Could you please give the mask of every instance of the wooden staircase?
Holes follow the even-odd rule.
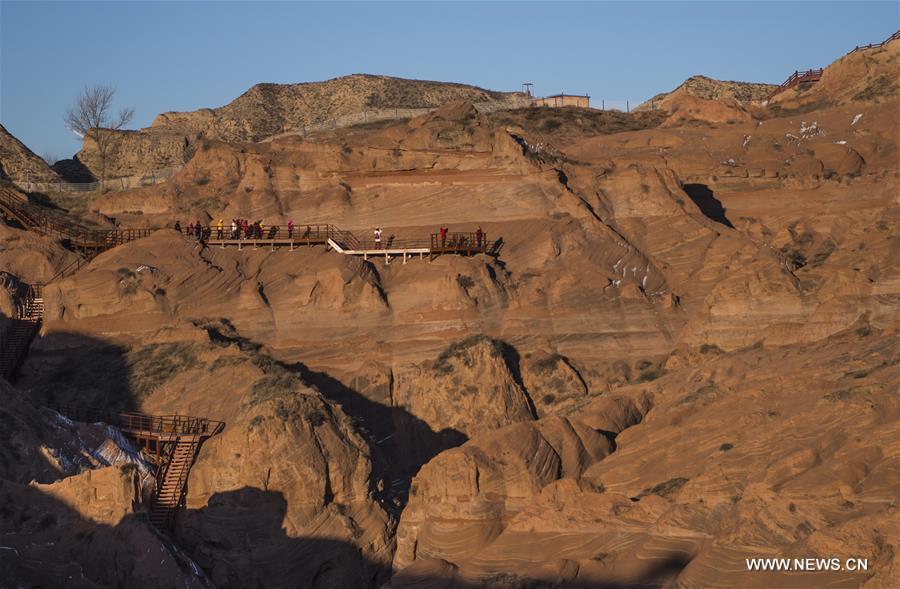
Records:
[[[4,334],[0,338],[0,375],[7,380],[10,380],[27,352],[33,338],[40,328],[40,323],[27,320],[15,319],[10,319]]]
[[[150,523],[159,530],[166,530],[171,529],[176,511],[183,506],[186,493],[189,473],[199,451],[201,441],[199,436],[192,435],[188,436],[180,436],[176,439],[172,453],[163,471],[150,512]]]
[[[9,319],[5,330],[0,336],[0,376],[10,381],[22,360],[25,356],[35,335],[40,329],[44,313],[44,301],[41,295],[41,288],[33,286],[29,288],[23,301],[17,307],[15,316]]]

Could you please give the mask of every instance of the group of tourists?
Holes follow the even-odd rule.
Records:
[[[247,219],[236,218],[231,221],[230,226],[226,225],[223,219],[219,219],[215,224],[209,223],[204,225],[198,220],[189,224],[185,232],[179,220],[175,222],[174,229],[179,232],[195,238],[199,241],[205,242],[211,239],[214,231],[216,240],[230,239],[235,240],[274,239],[279,236],[280,227],[276,224],[267,228],[262,219],[252,222]],[[288,239],[293,239],[295,230],[295,223],[291,218],[287,223]],[[309,237],[312,230],[310,226],[306,226],[306,230],[302,236],[304,239]]]
[[[439,238],[441,248],[446,248],[449,240],[450,247],[461,247],[467,245],[471,237],[471,233],[457,233],[450,235],[448,227],[439,227]],[[480,249],[485,241],[484,232],[479,224],[474,234],[474,240],[476,248]],[[448,241],[448,234],[450,237]]]
[[[202,224],[199,220],[190,223],[184,230],[180,221],[175,221],[174,226],[175,230],[195,238],[199,242],[206,242],[212,239],[214,231],[216,240],[242,240],[276,239],[284,236],[279,235],[280,229],[279,225],[273,225],[267,228],[261,219],[251,222],[247,219],[237,218],[231,220],[230,225],[226,225],[222,218],[215,223]],[[474,233],[449,233],[449,228],[441,226],[439,230],[439,240],[441,248],[452,248],[473,247],[480,249],[486,244],[485,235],[480,225]],[[375,249],[382,249],[383,231],[381,227],[376,227],[373,232]],[[289,240],[294,240],[295,226],[294,222],[291,218],[287,223],[287,236]],[[310,238],[312,231],[311,226],[307,225],[304,233],[298,238],[305,239]],[[391,247],[394,238],[393,234],[388,238],[387,247]]]

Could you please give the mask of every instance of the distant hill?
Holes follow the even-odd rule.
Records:
[[[192,146],[201,138],[231,142],[255,142],[286,132],[294,132],[367,111],[371,117],[396,109],[434,109],[453,102],[466,101],[483,107],[512,108],[528,105],[530,101],[523,94],[516,92],[498,92],[464,84],[404,79],[385,76],[356,74],[320,82],[289,84],[257,84],[225,106],[188,112],[168,112],[158,115],[150,127],[137,131],[122,132],[121,147],[108,166],[110,177],[145,174],[158,169],[183,165],[193,152]],[[93,171],[98,167],[95,145],[86,140],[77,158]]]
[[[0,178],[6,178],[15,182],[55,182],[60,180],[59,176],[52,170],[44,160],[35,154],[19,140],[0,125]]]
[[[321,123],[344,116],[370,110],[409,108],[436,108],[452,102],[463,101],[476,103],[495,102],[525,103],[524,94],[498,92],[464,84],[403,79],[385,76],[355,74],[322,82],[291,84],[257,84],[229,104],[219,108],[185,112],[169,112],[159,115],[152,124],[152,129],[162,128],[175,129],[187,134],[203,133],[206,138],[228,141],[258,141],[275,134]]]
[[[686,94],[696,98],[708,100],[733,99],[743,104],[766,100],[778,86],[771,84],[716,80],[705,76],[697,75],[689,78],[671,92],[660,93],[638,106],[635,110],[647,110],[654,108],[664,107],[669,97],[676,94],[682,95]]]

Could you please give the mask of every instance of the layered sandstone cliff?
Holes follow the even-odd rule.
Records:
[[[142,176],[183,165],[193,154],[199,138],[233,143],[254,142],[285,133],[305,134],[326,124],[336,126],[388,119],[404,118],[457,101],[469,101],[480,105],[482,109],[512,108],[528,105],[527,97],[519,93],[497,92],[463,84],[402,79],[385,76],[352,75],[321,82],[290,84],[258,84],[225,106],[188,112],[169,112],[158,115],[150,127],[136,131],[119,132],[107,166],[109,177]],[[96,146],[87,138],[77,158],[98,176],[99,167]]]
[[[0,124],[0,178],[10,180],[16,183],[39,182],[57,182],[61,179],[49,166],[44,160],[35,154],[20,141],[6,130],[7,129]]]

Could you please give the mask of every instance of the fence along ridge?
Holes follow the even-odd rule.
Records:
[[[900,30],[897,30],[885,40],[879,43],[856,47],[847,54],[850,54],[859,51],[874,48],[881,47],[894,40],[900,39]]]
[[[823,74],[825,68],[817,68],[804,71],[797,70],[786,79],[770,96],[770,98],[783,91],[797,84],[807,81],[815,82],[819,80]],[[845,54],[845,56],[852,54],[858,51],[881,47],[895,40],[900,39],[900,30],[897,30],[886,39],[879,43],[870,44],[862,46],[857,46]]]

